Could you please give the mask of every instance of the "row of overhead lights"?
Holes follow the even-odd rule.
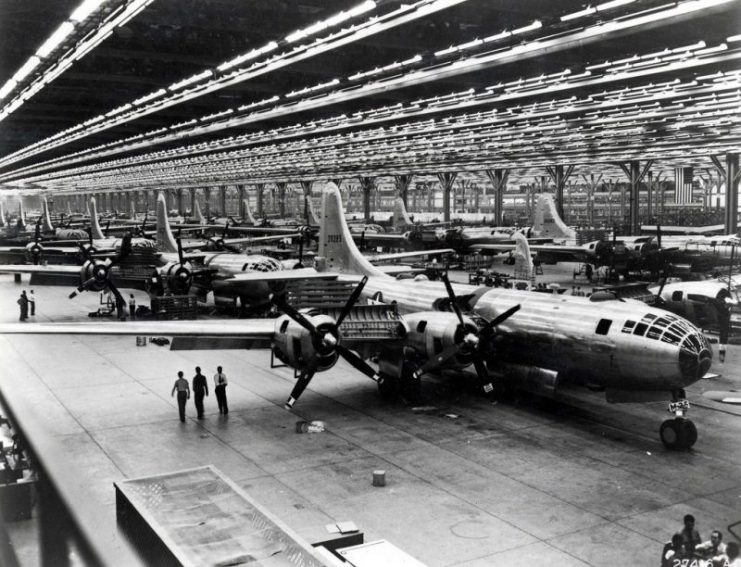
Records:
[[[76,42],[74,48],[68,50],[36,77],[16,96],[0,109],[0,121],[3,120],[66,70],[77,60],[81,59],[111,34],[116,27],[124,25],[154,0],[130,0],[126,5],[110,12],[106,18],[91,32]],[[0,89],[0,101],[22,86],[27,77],[44,63],[51,61],[49,57],[56,52],[73,36],[74,32],[86,28],[90,17],[112,0],[84,0],[72,13],[52,34]]]
[[[567,69],[556,73],[521,79],[504,84],[500,83],[486,88],[486,92],[476,93],[471,89],[463,92],[413,101],[405,107],[400,104],[364,112],[359,112],[348,117],[344,115],[312,123],[316,128],[329,127],[356,126],[358,122],[388,119],[434,112],[446,106],[462,107],[513,100],[520,96],[542,93],[554,93],[572,88],[633,78],[633,74],[647,75],[651,72],[674,71],[679,68],[678,62],[666,62],[665,68],[655,67],[650,71],[626,69],[619,74],[599,74],[610,68],[611,63],[587,66],[595,70],[576,74]],[[199,119],[189,121],[135,136],[79,152],[71,156],[101,157],[112,152],[104,150],[125,144],[119,151],[124,151],[156,144],[167,140],[171,130],[194,126],[187,134],[198,134]],[[704,58],[711,57],[703,52],[704,57],[684,58],[681,63],[683,68],[701,64]],[[253,140],[263,138],[261,134],[226,139],[233,146],[244,142],[249,138]],[[279,133],[285,134],[293,128],[297,134],[307,133],[309,127],[299,124],[293,127],[279,129]],[[47,161],[56,166],[67,165],[81,160],[68,157]],[[213,149],[215,142],[209,142],[206,146],[200,145],[168,151],[173,152],[191,151],[195,148]],[[701,43],[671,51],[680,51],[688,56],[705,44]],[[244,110],[251,106],[276,102],[278,96],[239,108]],[[42,165],[25,167],[14,173],[38,171]],[[164,133],[163,139],[146,142],[137,141]],[[264,116],[264,112],[259,112],[254,119]],[[738,56],[728,53],[725,57]],[[618,89],[615,96],[622,96]],[[534,85],[540,90],[532,91]],[[729,42],[736,38],[728,38]]]
[[[617,108],[612,112],[606,112],[596,121],[597,116],[592,117],[592,122],[598,127],[606,122],[615,122],[614,131],[624,133],[628,127],[628,132],[637,132],[644,127],[633,123],[634,119],[640,119],[644,120],[650,107],[658,107],[658,103],[654,102],[647,107],[634,106],[629,113]],[[737,107],[740,101],[738,92],[719,96],[714,94],[690,99],[686,102],[702,100],[701,105],[709,105],[712,101],[715,106],[715,111],[718,116],[715,121],[721,120],[728,115],[728,110]],[[565,124],[557,116],[544,119],[541,123],[528,125],[526,134],[530,136],[534,134],[541,134],[544,130],[556,133],[568,126],[569,133],[567,135],[569,139],[577,138],[574,131],[577,126],[573,123]],[[504,131],[501,126],[496,126],[495,130],[480,133],[479,136],[484,135],[486,140],[491,139],[491,134],[497,133],[499,138],[495,143],[500,144],[503,138],[510,137],[510,134],[504,135]],[[154,166],[160,172],[172,167],[180,168],[194,162],[194,158],[180,160],[174,166],[166,165]],[[428,132],[440,134],[442,129],[433,122],[425,127]],[[268,149],[260,147],[259,152],[260,156],[265,156],[273,153]],[[213,158],[201,158],[201,161],[214,162]],[[337,141],[333,140],[328,144],[337,148]],[[397,152],[405,152],[405,147],[393,149]],[[446,145],[450,143],[450,138],[441,138]],[[414,135],[413,129],[400,133]],[[277,150],[281,153],[296,151],[289,148],[289,150]],[[739,89],[738,74],[737,73],[735,89]],[[291,153],[287,160],[294,159],[295,153]],[[326,150],[314,148],[315,151],[321,152]],[[461,144],[456,142],[455,146],[460,148]],[[583,126],[589,126],[588,119]],[[299,146],[303,144],[297,142],[293,144]],[[683,105],[678,105],[678,108],[683,108]],[[650,95],[647,100],[652,101]],[[246,154],[242,151],[236,153]],[[527,118],[535,118],[534,115]],[[511,136],[517,136],[516,132]],[[88,168],[80,168],[81,171]],[[493,117],[497,113],[492,113]]]
[[[150,113],[175,103],[165,100],[155,102],[154,108],[134,108],[130,103],[68,129],[17,152],[32,155],[40,152],[28,152],[27,150],[61,138],[60,143],[55,143],[43,149],[49,149]],[[288,43],[307,37],[312,32],[321,31],[369,11],[375,8],[375,2],[367,1],[355,8],[332,17],[286,37]],[[406,12],[413,8],[420,14],[427,14],[459,3],[466,0],[424,0],[412,6],[403,5],[400,9],[377,20],[398,15],[397,13]],[[224,63],[216,68],[226,70],[244,61],[269,52],[278,47],[274,41],[247,54]],[[542,23],[537,20],[529,24],[511,31],[506,31],[486,38],[483,43],[494,41],[536,30],[542,28]],[[171,85],[168,90],[177,90],[213,77],[213,70],[207,70]],[[385,68],[350,76],[347,80],[357,80],[372,75],[421,61],[421,56],[417,55],[411,59],[401,63],[393,63]],[[328,82],[289,93],[289,98],[316,92],[339,84],[339,78]],[[480,43],[477,40],[434,53],[436,57],[442,57],[453,51],[461,50]],[[338,33],[324,38],[317,38],[312,45],[308,47],[308,51],[317,50],[319,45],[329,39],[342,35],[345,29]],[[276,57],[266,62],[260,62],[245,70],[238,70],[239,74],[249,71],[256,65],[270,64]],[[192,90],[197,91],[204,87],[209,87],[208,92],[215,90],[207,83]],[[716,0],[694,0],[715,5]],[[148,102],[156,98],[151,94],[144,97]],[[15,153],[4,160],[0,160],[0,165],[4,165]],[[89,127],[87,132],[75,132],[85,127]],[[380,22],[376,21],[370,27],[378,27]],[[162,94],[168,92],[161,88]],[[617,4],[608,8],[618,7]]]
[[[0,166],[6,165],[141,117],[180,103],[276,70],[296,62],[384,31],[407,22],[464,2],[469,0],[418,0],[411,4],[403,4],[397,9],[322,37],[318,37],[310,43],[302,43],[285,52],[267,58],[259,59],[261,55],[269,54],[279,43],[271,42],[262,47],[217,66],[216,71],[209,69],[175,83],[163,90],[162,97],[150,93],[144,106],[129,103],[111,111],[110,116],[102,114],[30,145],[0,160]],[[308,30],[326,31],[331,25],[336,26],[375,9],[377,3],[372,0],[367,0],[351,10],[340,13],[305,29],[298,35],[291,33],[279,44],[287,46],[308,38]],[[245,68],[240,65],[251,60],[255,61]],[[221,67],[225,72],[218,72]]]
[[[706,1],[702,2],[691,2],[694,8],[699,9],[710,4]],[[150,136],[156,134],[162,133],[167,131],[167,129],[159,129],[158,131],[146,133],[144,136]],[[264,110],[263,112],[258,113],[255,117],[255,119],[263,119],[265,114]],[[191,130],[187,132],[187,136],[193,135],[195,132]],[[119,142],[114,142],[105,146],[112,146],[121,143]],[[713,4],[717,4],[720,2],[713,2],[709,2]],[[133,137],[136,138],[141,137],[142,135]],[[228,121],[228,124],[232,124],[231,121]],[[702,3],[702,6],[698,5]],[[602,26],[599,26],[601,30]],[[86,152],[88,151],[90,150],[86,150]],[[300,107],[295,108],[301,108]],[[191,122],[193,121],[188,121]],[[166,138],[168,137],[163,137]]]

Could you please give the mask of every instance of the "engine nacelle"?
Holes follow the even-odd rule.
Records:
[[[105,262],[100,260],[87,260],[80,269],[81,284],[90,280],[92,282],[86,287],[90,291],[102,291],[107,288],[109,273],[109,268]]]
[[[28,260],[36,263],[40,259],[44,249],[42,245],[38,242],[31,242],[25,246],[25,255]]]
[[[540,367],[526,365],[505,363],[497,363],[495,368],[493,369],[495,374],[504,376],[505,380],[510,381],[519,389],[549,398],[555,398],[559,382],[558,372]]]
[[[284,315],[276,320],[272,350],[275,357],[294,369],[303,370],[310,366],[315,367],[317,371],[324,371],[333,367],[339,356],[336,350],[320,342],[315,341],[310,332],[288,316]],[[334,320],[326,315],[309,316],[320,335],[329,334],[333,336],[338,343],[341,337]]]
[[[436,312],[420,312],[404,316],[408,331],[405,341],[405,345],[412,348],[420,355],[428,360],[432,359],[448,348],[458,343],[463,339],[464,335],[469,333],[478,334],[478,329],[474,321],[464,316],[465,327],[461,326],[455,313]],[[448,360],[444,367],[463,368],[472,363],[471,353],[465,352],[465,348],[461,353]]]
[[[164,266],[157,268],[157,272],[156,276],[163,286],[176,295],[186,295],[190,289],[193,280],[192,265],[188,262],[181,263],[172,261],[168,263]]]

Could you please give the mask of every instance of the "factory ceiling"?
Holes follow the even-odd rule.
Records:
[[[590,4],[568,0],[355,0],[0,0],[0,186],[4,188],[131,188],[285,181],[510,168],[529,173],[547,166],[573,164],[592,172],[620,172],[618,165],[635,160],[665,169],[683,165],[712,168],[712,160],[741,149],[741,2],[737,0],[610,0]]]

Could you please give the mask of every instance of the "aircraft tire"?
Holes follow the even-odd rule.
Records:
[[[681,427],[682,427],[685,440],[685,444],[684,448],[687,449],[691,448],[696,442],[698,437],[697,429],[693,421],[686,419],[681,419]]]
[[[676,419],[665,420],[660,427],[660,436],[663,443],[669,450],[686,450],[694,445],[697,439],[697,429],[692,421],[684,418],[674,418]]]

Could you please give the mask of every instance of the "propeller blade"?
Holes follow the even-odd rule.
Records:
[[[518,304],[504,312],[491,321],[486,324],[482,329],[482,331],[487,330],[487,331],[497,326],[503,322],[515,313],[522,307]]]
[[[463,327],[464,323],[463,316],[457,303],[455,294],[446,272],[444,272],[441,276],[450,300],[451,305],[460,323]]]
[[[303,257],[304,239],[303,237],[299,239],[299,256],[297,266],[296,264],[295,269],[303,268],[303,262],[302,264]]]
[[[342,322],[346,317],[352,309],[360,296],[364,287],[367,283],[368,277],[365,275],[361,281],[352,293],[348,300],[344,306],[338,318],[336,323],[338,328]]]
[[[104,235],[107,239],[110,226],[110,219],[106,224],[106,226],[104,231]]]
[[[77,290],[71,293],[68,297],[71,299],[75,297],[78,294],[82,292],[87,290],[91,284],[95,281],[95,277],[91,277],[80,285],[77,289]]]
[[[177,246],[177,250],[179,262],[182,266],[183,262],[183,250],[181,240],[179,237],[176,240]]]
[[[82,253],[85,260],[87,261],[91,261],[91,257],[90,256],[89,251],[83,244],[78,242],[78,245]]]
[[[474,367],[475,369],[484,394],[488,395],[492,394],[494,388],[492,383],[489,377],[488,372],[484,363],[477,355],[473,361]]]
[[[93,247],[93,243],[92,230],[89,226],[86,230],[88,234],[89,245],[91,249]]]
[[[229,224],[229,223],[228,219],[224,226],[221,239],[222,241],[226,238]]]
[[[311,332],[314,337],[317,335],[316,327],[301,313],[294,308],[285,301],[285,295],[283,294],[279,295],[271,294],[269,298],[271,302],[281,309],[287,315],[292,319]]]
[[[463,346],[462,342],[451,346],[441,352],[430,359],[423,365],[413,373],[417,379],[423,374],[443,364],[448,360],[459,353]]]
[[[284,406],[285,408],[290,410],[306,388],[308,386],[316,371],[314,367],[310,367],[303,371],[299,377],[289,397]]]
[[[342,357],[351,365],[356,369],[364,374],[376,382],[380,383],[382,380],[381,376],[366,362],[359,356],[342,344],[338,344],[336,348]]]

